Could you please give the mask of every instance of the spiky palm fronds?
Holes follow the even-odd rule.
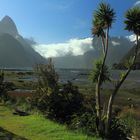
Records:
[[[105,34],[103,29],[99,26],[95,26],[97,27],[93,27],[92,30],[92,35],[95,36],[100,37],[101,36],[105,38]]]
[[[100,3],[98,8],[94,13],[94,19],[93,23],[97,24],[95,25],[100,25],[100,27],[104,28],[102,29],[110,28],[111,27],[113,22],[114,22],[115,18],[115,13],[113,8],[110,8],[112,7],[108,4],[104,3]]]
[[[99,20],[95,18],[93,21],[92,35],[95,36],[100,37],[101,36],[105,38],[105,34],[103,29],[101,25],[99,25],[98,21]]]
[[[103,61],[99,60],[98,61],[97,60],[94,68],[91,72],[90,74],[90,78],[93,83],[96,83],[98,80],[100,74],[101,76],[101,83],[99,84],[103,85],[101,84],[107,81],[111,81],[110,77],[110,73],[108,67],[105,65],[103,69],[103,71],[101,74],[101,70],[100,72],[102,66],[102,62]]]
[[[139,35],[140,35],[140,8],[138,7],[134,7],[130,9],[126,12],[125,18],[126,18],[124,22],[126,26],[125,28],[126,30],[134,32],[134,34]]]

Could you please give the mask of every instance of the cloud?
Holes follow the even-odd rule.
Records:
[[[121,43],[114,41],[112,41],[113,46],[121,45],[119,44]]]
[[[59,57],[69,55],[77,56],[78,55],[82,55],[86,52],[92,49],[93,49],[92,44],[92,38],[86,38],[84,39],[71,39],[68,41],[64,43],[47,44],[38,44],[33,46],[34,49],[43,56],[47,58],[50,57]]]
[[[125,37],[128,38],[131,42],[135,42],[136,44],[136,35],[134,34],[130,35]],[[139,38],[140,40],[140,37]]]
[[[139,1],[135,2],[134,6],[140,6],[140,0],[137,0]]]

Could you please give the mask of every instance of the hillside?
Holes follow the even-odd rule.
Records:
[[[16,25],[12,19],[8,16],[5,16],[0,22],[0,67],[7,67],[11,68],[20,67],[31,67],[36,64],[39,63],[45,63],[46,61],[46,59],[44,58],[33,49],[28,41],[21,36],[18,32]]]
[[[100,57],[102,53],[102,50],[101,45],[102,47],[101,40],[98,38],[94,38],[92,43],[93,45],[93,49],[88,51],[83,54],[85,55],[81,55],[75,56],[69,55],[61,57],[54,57],[53,60],[56,67],[61,68],[91,68],[93,63],[94,62]],[[134,44],[133,42],[132,42],[128,39],[124,37],[110,37],[109,43],[109,47],[107,60],[107,64],[111,66],[112,66],[112,64],[120,62],[120,61],[125,54],[131,49]]]
[[[119,64],[120,65],[124,65],[124,63],[132,57],[134,56],[135,50],[135,45],[132,49],[131,47],[131,51],[130,49],[129,51],[121,60]],[[135,64],[135,69],[140,69],[140,47],[138,53]]]

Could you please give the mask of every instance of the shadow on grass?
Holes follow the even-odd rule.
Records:
[[[15,133],[12,133],[0,127],[0,140],[29,140],[25,138],[24,138],[14,134]]]

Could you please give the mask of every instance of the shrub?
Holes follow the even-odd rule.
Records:
[[[72,83],[71,82],[67,82],[69,83],[63,85],[61,90],[58,90],[60,91],[56,93],[52,93],[49,97],[48,102],[48,116],[49,116],[56,119],[60,122],[63,122],[70,123],[73,114],[80,112],[81,108],[82,108],[82,104],[83,98],[82,94],[80,94],[77,87],[72,85]]]
[[[11,82],[4,82],[4,72],[2,69],[0,72],[0,97],[1,101],[4,101],[4,103],[10,99],[10,98],[7,93],[7,91],[15,89],[15,85]]]
[[[115,140],[128,140],[127,137],[130,133],[130,129],[118,118],[116,118],[116,117],[112,119],[110,133],[109,139],[112,140],[112,139]]]
[[[70,128],[72,129],[76,129],[81,131],[89,135],[95,135],[96,133],[96,117],[95,113],[91,112],[86,112],[82,114],[79,114],[73,115],[73,118],[71,122]]]
[[[38,79],[38,82],[36,86],[36,92],[33,96],[32,101],[32,106],[34,106],[38,108],[40,110],[47,116],[58,121],[63,123],[64,122],[69,123],[71,119],[71,117],[74,113],[79,112],[82,105],[82,101],[83,99],[81,94],[79,93],[78,88],[79,87],[73,86],[73,85],[70,81],[62,86],[62,89],[58,84],[58,76],[51,61],[51,59],[47,65],[37,65],[36,70],[35,68]]]
[[[140,130],[140,124],[139,120],[137,120],[129,113],[125,113],[127,114],[123,114],[125,115],[121,117],[121,120],[124,125],[130,130],[130,134],[128,135],[134,136],[140,138],[140,132],[139,134]]]
[[[18,98],[16,101],[15,105],[14,103],[14,108],[16,108],[26,112],[30,112],[31,110],[31,106],[28,102],[28,98]]]
[[[48,101],[50,94],[55,93],[53,92],[58,92],[58,77],[57,73],[56,73],[53,65],[51,59],[48,64],[44,65],[44,64],[37,65],[34,70],[35,70],[35,73],[38,79],[38,81],[36,85],[35,86],[36,92],[33,96],[32,101],[32,106],[35,106],[41,110],[44,111],[47,109]]]

